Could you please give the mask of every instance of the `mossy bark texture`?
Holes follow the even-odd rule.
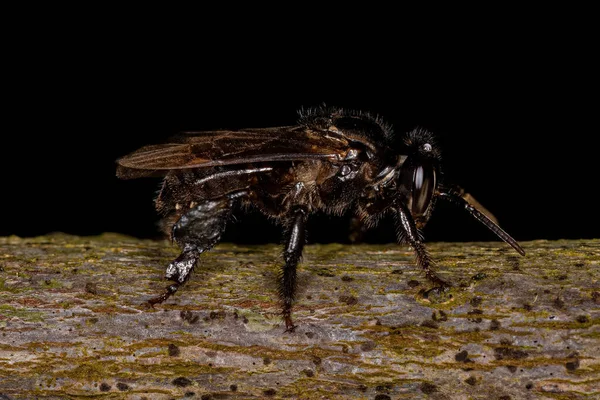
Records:
[[[167,283],[162,278],[165,267],[179,252],[168,242],[140,240],[111,234],[94,237],[55,235],[29,239],[0,238],[0,399],[195,399],[256,399],[275,398],[306,399],[559,399],[600,398],[600,240],[523,242],[527,257],[520,257],[503,243],[428,243],[439,275],[454,286],[445,293],[430,292],[431,285],[414,265],[412,250],[399,245],[308,245],[299,271],[298,293],[294,314],[297,330],[285,334],[277,294],[277,280],[281,256],[281,246],[239,246],[224,243],[203,255],[190,282],[166,302],[151,309],[146,301],[162,292]]]

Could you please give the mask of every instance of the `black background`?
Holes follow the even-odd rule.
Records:
[[[152,202],[160,181],[153,179],[121,181],[115,177],[115,159],[143,145],[158,142],[182,130],[279,126],[296,123],[298,108],[327,105],[364,110],[381,115],[400,134],[418,126],[434,131],[442,148],[446,179],[464,187],[499,218],[501,225],[518,240],[599,237],[597,203],[597,84],[588,49],[576,41],[563,41],[561,35],[510,39],[501,36],[478,41],[450,40],[413,52],[397,43],[339,41],[335,38],[263,46],[259,39],[233,43],[220,39],[208,40],[199,36],[192,46],[169,50],[171,43],[155,48],[157,37],[110,39],[91,37],[82,44],[60,35],[47,40],[39,37],[34,47],[20,48],[11,63],[14,72],[7,80],[3,142],[4,183],[0,235],[32,236],[57,231],[88,236],[110,231],[142,237],[158,237],[157,219]],[[440,204],[425,231],[426,240],[494,240],[494,236],[451,205]],[[249,214],[229,225],[225,240],[244,242],[279,241],[279,228],[259,215]],[[345,241],[348,233],[347,220],[316,215],[310,222],[309,240],[315,242]],[[385,223],[365,238],[369,241],[391,242],[395,239],[391,224]]]

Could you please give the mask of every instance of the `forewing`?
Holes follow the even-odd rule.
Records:
[[[350,148],[348,140],[341,135],[334,133],[317,132],[302,126],[227,131],[185,132],[164,144],[146,146],[118,160],[117,175],[122,178],[134,178],[143,176],[164,175],[168,170],[209,167],[225,165],[246,164],[259,162],[319,159],[339,160],[344,158]]]

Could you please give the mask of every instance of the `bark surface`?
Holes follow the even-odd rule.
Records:
[[[142,240],[111,234],[94,237],[54,235],[28,239],[0,238],[0,399],[172,399],[176,398],[219,399],[291,398],[296,399],[518,399],[539,398],[562,399],[600,398],[600,240],[562,241],[537,241],[521,243],[528,255],[522,258],[502,243],[428,243],[428,247],[437,264],[436,271],[454,287],[444,294],[428,293],[431,285],[414,265],[412,250],[399,245],[308,245],[299,269],[298,294],[293,313],[298,327],[293,333],[284,333],[276,284],[282,259],[280,246],[238,246],[224,243],[202,256],[191,281],[165,303],[150,309],[145,302],[163,291],[167,283],[162,278],[165,266],[178,255],[178,249],[167,242]]]

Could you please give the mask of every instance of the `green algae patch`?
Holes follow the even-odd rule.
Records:
[[[6,284],[6,279],[2,278],[0,278],[0,296],[9,294],[13,294],[20,293],[25,291],[29,291],[32,289],[28,287],[23,287],[18,285],[12,284]],[[20,279],[23,279],[22,275]]]
[[[18,318],[28,322],[44,322],[44,313],[40,311],[34,311],[28,308],[19,308],[9,305],[0,305],[0,319],[5,318],[9,319],[12,318]]]
[[[580,321],[542,321],[520,322],[515,322],[510,325],[513,327],[527,327],[539,329],[560,330],[566,330],[587,329],[593,326],[600,325],[600,319],[588,319],[590,318]]]
[[[102,314],[139,314],[139,311],[126,308],[120,307],[117,305],[104,305],[106,306],[91,307],[89,308],[91,312]]]

